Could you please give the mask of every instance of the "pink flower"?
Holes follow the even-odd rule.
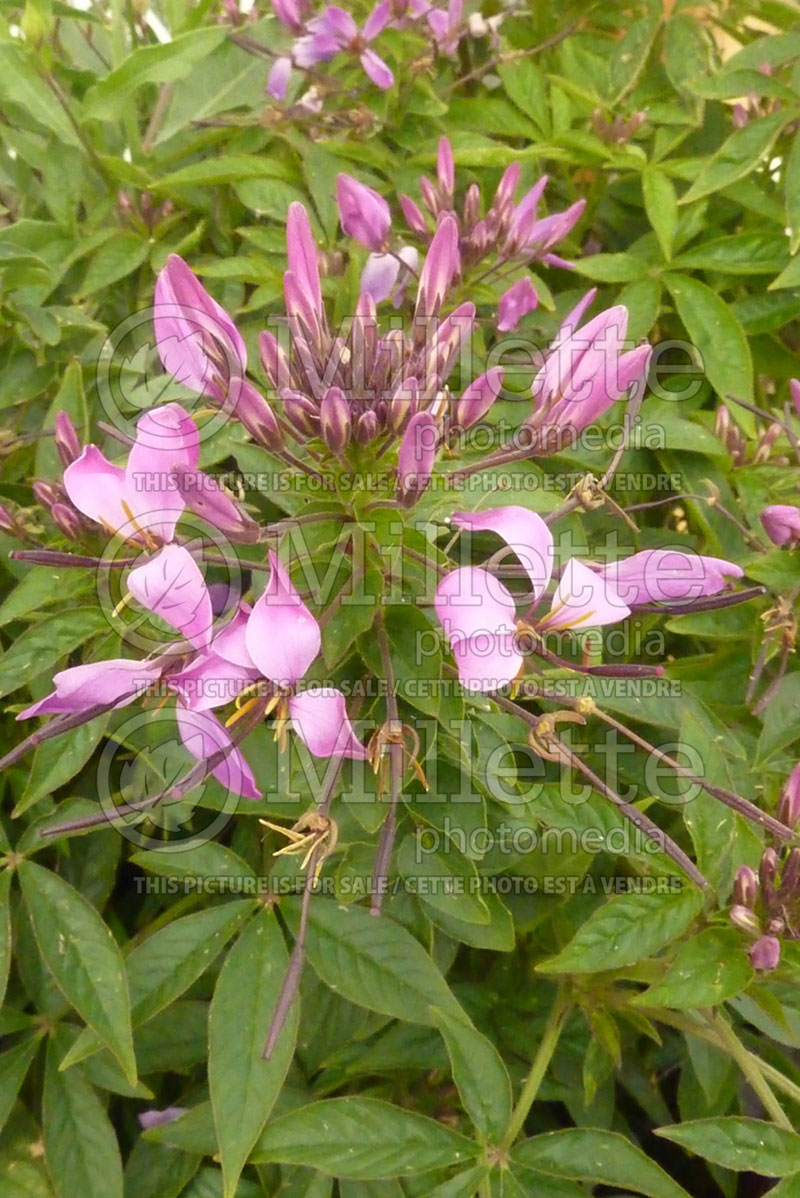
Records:
[[[717,594],[728,586],[729,579],[742,577],[744,572],[740,566],[726,560],[673,549],[653,549],[639,552],[630,557],[604,566],[600,572],[631,608],[654,602],[673,602]]]
[[[340,173],[337,177],[337,202],[343,231],[368,249],[376,252],[382,250],[386,241],[391,223],[391,213],[388,203],[378,192],[346,174]]]
[[[531,386],[537,408],[526,424],[534,429],[546,426],[561,437],[567,434],[574,436],[605,413],[623,394],[636,384],[643,386],[652,351],[648,343],[624,352],[629,310],[622,305],[617,305],[596,316],[580,329],[573,329],[568,316],[564,326],[566,335],[557,339]]]
[[[182,258],[172,253],[158,277],[155,290],[154,327],[158,352],[165,370],[179,382],[199,394],[218,393],[220,383],[225,390],[230,379],[244,376],[247,360],[245,344],[228,314],[205,290]]]
[[[770,540],[777,546],[792,545],[800,543],[800,508],[790,505],[772,505],[765,508],[761,514],[761,522]]]
[[[44,714],[76,714],[91,711],[93,707],[112,704],[118,708],[130,704],[160,677],[164,666],[163,661],[140,661],[125,659],[111,659],[104,661],[80,665],[56,673],[53,679],[55,691],[18,714],[15,719],[21,720]]]
[[[434,606],[456,660],[460,680],[465,687],[487,693],[514,681],[524,662],[517,640],[516,600],[501,581],[482,567],[461,567],[446,575],[437,588]],[[547,614],[533,625],[540,632],[592,627],[618,622],[631,613],[614,588],[583,563],[571,558],[564,567]],[[540,515],[519,506],[511,505],[480,514],[463,513],[454,515],[452,521],[457,527],[474,531],[492,531],[502,538],[520,561],[530,581],[533,604],[537,604],[549,584],[553,567],[553,537]]]
[[[346,713],[344,695],[336,688],[326,687],[297,691],[298,686],[322,647],[319,625],[298,594],[276,553],[271,550],[269,556],[271,571],[266,588],[255,604],[248,618],[245,634],[246,649],[254,666],[277,687],[293,692],[286,698],[282,698],[295,731],[313,754],[320,757],[345,757],[366,759],[366,751],[356,737]]]
[[[464,32],[463,21],[463,0],[448,0],[447,11],[438,7],[431,7],[427,14],[428,22],[441,53],[450,56],[456,53],[461,36]]]
[[[515,283],[500,296],[499,307],[499,318],[496,326],[499,333],[514,330],[522,317],[537,307],[538,299],[537,292],[530,278],[526,275]]]
[[[383,30],[391,18],[391,0],[381,0],[375,7],[360,31],[349,12],[337,6],[328,6],[321,16],[307,23],[308,35],[299,39],[294,46],[294,60],[298,66],[307,68],[323,61],[328,61],[341,51],[348,51],[357,55],[366,74],[380,88],[386,90],[392,87],[394,80],[391,70],[369,45]]]

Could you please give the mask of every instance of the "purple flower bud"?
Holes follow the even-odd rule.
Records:
[[[493,205],[498,211],[502,211],[513,199],[520,176],[520,163],[512,162],[504,172],[496,191]]]
[[[514,331],[520,319],[537,306],[538,296],[535,288],[528,275],[520,279],[504,292],[500,299],[498,309],[499,318],[496,327],[499,332]]]
[[[455,405],[454,422],[456,426],[466,430],[482,419],[490,409],[502,389],[503,371],[502,367],[493,367],[470,384]]]
[[[792,379],[790,382],[790,391],[793,402],[798,415],[800,416],[800,380],[796,379]]]
[[[256,441],[272,452],[281,452],[285,443],[284,436],[277,419],[269,403],[246,379],[233,379],[224,407],[237,418]]]
[[[82,449],[81,443],[76,430],[67,413],[63,410],[58,413],[55,423],[55,443],[60,457],[65,468],[80,456]]]
[[[777,818],[788,827],[794,829],[800,817],[800,762],[791,772],[783,789],[777,808]]]
[[[242,543],[253,544],[259,540],[260,526],[251,519],[213,478],[201,471],[191,470],[177,463],[170,471],[178,493],[189,510],[222,532]]]
[[[13,516],[4,505],[0,504],[0,530],[12,533],[18,533],[19,529],[18,525]]]
[[[412,417],[417,413],[419,405],[418,392],[418,382],[416,378],[408,378],[403,380],[393,395],[389,405],[388,418],[390,427],[394,433],[401,433]]]
[[[37,502],[43,507],[50,510],[54,503],[63,502],[64,495],[62,489],[56,487],[52,484],[41,480],[38,480],[33,483],[32,488],[33,494]]]
[[[309,6],[301,0],[272,0],[272,6],[277,19],[291,32],[297,34],[302,33],[304,20]]]
[[[391,223],[391,213],[388,203],[378,192],[341,172],[337,177],[337,200],[342,228],[345,233],[372,251],[380,251],[386,242]]]
[[[155,1109],[150,1109],[140,1112],[138,1119],[140,1126],[144,1131],[174,1122],[187,1112],[188,1108],[173,1106],[161,1110]]]
[[[429,231],[424,217],[421,211],[415,202],[408,195],[400,195],[400,205],[407,224],[412,231],[417,233],[422,236],[427,236]]]
[[[455,171],[452,147],[447,137],[442,137],[439,143],[437,165],[437,177],[441,196],[451,205],[455,187]]]
[[[286,417],[302,437],[309,437],[317,435],[319,428],[319,410],[310,398],[296,391],[285,388],[281,393],[282,400]]]
[[[750,963],[755,970],[767,972],[775,969],[779,963],[781,954],[781,948],[780,941],[774,936],[761,936],[750,949],[749,956]]]
[[[770,540],[777,546],[792,545],[800,542],[800,509],[791,505],[772,505],[765,508],[761,514],[761,522]]]
[[[431,316],[438,314],[441,305],[454,279],[460,270],[460,259],[458,243],[458,226],[455,217],[449,213],[444,215],[440,222],[429,247],[421,272],[416,305],[415,315]]]
[[[471,228],[475,225],[479,218],[480,210],[480,188],[477,184],[473,183],[468,188],[465,196],[463,212],[464,224],[467,229]]]
[[[797,885],[800,878],[800,848],[792,848],[788,854],[781,871],[781,880],[778,894],[781,902],[789,902],[796,898]]]
[[[287,56],[280,56],[273,62],[266,85],[266,94],[273,99],[280,101],[285,100],[288,91],[288,87],[292,72],[292,59]]]
[[[758,874],[760,883],[763,890],[768,893],[773,888],[775,880],[777,876],[779,867],[779,860],[777,852],[774,848],[768,847],[763,852],[759,865]]]
[[[752,910],[741,905],[734,905],[729,912],[729,918],[734,925],[744,931],[751,933],[759,933],[761,929],[760,922]]]
[[[259,336],[258,341],[261,360],[263,367],[271,385],[279,393],[282,388],[291,386],[291,372],[288,360],[284,351],[275,335],[269,331],[263,331]]]
[[[349,401],[339,387],[331,387],[327,392],[320,405],[320,422],[322,436],[330,450],[335,453],[341,452],[349,442],[351,434],[351,418]]]
[[[750,866],[743,865],[737,871],[734,881],[733,894],[736,904],[749,908],[753,907],[757,899],[759,886],[757,874]]]
[[[398,454],[398,474],[397,499],[405,506],[411,506],[427,487],[431,476],[439,442],[439,429],[435,420],[429,412],[423,410],[411,418],[403,435]]]
[[[67,538],[74,541],[80,540],[83,528],[80,516],[72,507],[56,501],[50,508],[50,514],[57,525]]]
[[[374,440],[378,434],[379,430],[379,421],[376,412],[371,409],[361,414],[356,423],[355,432],[355,438],[358,444],[362,446],[366,446]]]
[[[438,199],[434,185],[425,175],[420,178],[420,190],[424,204],[436,219],[439,209]]]

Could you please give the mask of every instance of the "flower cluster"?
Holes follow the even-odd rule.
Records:
[[[782,859],[774,848],[768,847],[763,853],[757,871],[748,866],[741,866],[737,872],[733,890],[734,903],[729,912],[731,922],[754,938],[748,957],[755,970],[770,971],[776,968],[781,959],[781,938],[793,940],[800,938],[800,927],[797,922],[800,905],[800,848],[791,848]],[[787,781],[778,804],[778,820],[793,830],[800,819],[800,765],[796,765]]]

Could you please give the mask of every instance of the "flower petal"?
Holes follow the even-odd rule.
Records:
[[[726,560],[673,549],[652,549],[637,553],[626,559],[611,563],[603,568],[601,573],[623,600],[632,607],[651,602],[686,600],[716,594],[725,588],[729,579],[743,576],[742,568]]]
[[[439,583],[434,602],[436,614],[451,644],[481,634],[494,634],[514,631],[516,616],[515,600],[501,581],[480,567],[462,567],[447,574]]]
[[[125,471],[109,462],[96,446],[91,444],[86,446],[76,461],[67,467],[64,473],[63,480],[68,497],[77,509],[90,519],[115,531],[123,528],[128,535],[132,533],[130,518],[122,503],[128,501]]]
[[[153,557],[130,571],[127,581],[129,592],[145,607],[177,630],[197,648],[205,648],[210,644],[213,631],[213,615],[211,601],[202,572],[188,550],[179,545],[166,545]]]
[[[573,558],[567,562],[555,592],[549,614],[537,624],[540,630],[596,627],[617,622],[631,614],[630,609],[623,601],[612,585],[601,575]]]
[[[259,670],[234,664],[212,652],[206,652],[198,655],[192,663],[179,673],[168,676],[169,685],[179,693],[185,706],[193,710],[203,711],[223,706],[231,702],[248,686],[260,678]]]
[[[111,659],[104,661],[84,664],[54,674],[55,691],[17,715],[18,721],[40,714],[63,714],[87,711],[95,706],[114,703],[118,708],[129,704],[160,676],[163,666],[157,661],[150,662],[127,659]]]
[[[274,551],[269,551],[271,574],[265,590],[253,606],[246,628],[246,646],[252,660],[264,676],[280,686],[293,686],[300,681],[321,649],[321,635],[319,625],[296,591],[287,572]]]
[[[300,692],[289,699],[289,710],[294,729],[311,753],[319,758],[344,757],[365,760],[368,752],[355,735],[346,711],[345,697],[337,688],[324,687]]]
[[[371,49],[366,49],[360,56],[361,64],[366,74],[375,85],[383,90],[390,90],[394,83],[394,77],[392,71],[380,56]]]
[[[126,494],[137,523],[167,541],[173,537],[177,521],[185,505],[171,472],[174,464],[192,472],[196,468],[199,452],[199,435],[195,423],[186,411],[175,402],[144,414],[138,422],[136,440],[130,451],[125,471]]]
[[[452,523],[458,527],[478,531],[491,531],[500,536],[513,551],[528,574],[532,589],[531,600],[539,600],[550,580],[553,564],[553,537],[548,526],[538,514],[518,505],[508,505],[482,513],[458,513],[453,515]]]
[[[490,693],[510,684],[518,675],[524,660],[517,648],[515,635],[510,632],[494,633],[482,632],[464,639],[457,639],[451,645],[461,684],[467,689],[484,693]]]
[[[227,790],[253,800],[259,800],[262,796],[248,764],[223,725],[211,712],[191,710],[178,701],[175,712],[180,737],[187,750],[198,761],[206,760],[217,752],[228,750],[226,757],[213,768],[211,773]]]
[[[155,284],[154,327],[159,355],[165,370],[180,383],[202,395],[206,393],[217,374],[242,376],[245,372],[247,357],[245,344],[229,315],[208,293],[183,259],[175,254],[170,254]],[[208,351],[213,346],[213,359]]]

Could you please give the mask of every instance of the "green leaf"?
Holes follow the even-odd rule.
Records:
[[[394,1178],[470,1163],[479,1155],[477,1145],[444,1125],[428,1118],[376,1099],[355,1097],[320,1101],[285,1115],[268,1126],[260,1138],[253,1153],[253,1160],[309,1165],[335,1177],[359,1180]]]
[[[706,196],[748,175],[761,161],[768,152],[779,133],[793,116],[784,112],[776,112],[750,122],[742,128],[734,131],[712,157],[708,160],[691,186],[678,202],[682,205]]]
[[[18,869],[23,895],[41,954],[54,979],[66,998],[114,1055],[131,1085],[136,1084],[136,1066],[133,1049],[129,992],[123,959],[111,932],[88,901],[54,873],[30,861],[23,861]]]
[[[4,1127],[10,1115],[20,1089],[35,1056],[40,1042],[36,1035],[23,1040],[0,1056],[0,1131]]]
[[[800,247],[800,133],[795,133],[790,150],[786,157],[784,172],[784,189],[786,216],[790,239],[789,246],[790,252],[793,256]]]
[[[661,1006],[679,1009],[716,1006],[746,989],[754,977],[741,936],[734,928],[709,928],[680,947],[665,977],[632,1001],[649,1006]]]
[[[765,721],[758,744],[756,755],[756,764],[768,763],[778,752],[794,742],[800,735],[800,673],[789,673],[780,680],[770,700],[769,709],[769,719]]]
[[[622,37],[617,43],[609,64],[609,95],[611,104],[616,104],[633,88],[643,72],[656,35],[659,29],[661,22],[659,17],[647,16],[631,23]]]
[[[78,569],[48,570],[34,568],[22,578],[0,605],[0,627],[18,619],[28,619],[31,614],[50,604],[63,605],[64,601],[89,591],[92,586],[92,580],[88,573]]]
[[[226,879],[246,893],[247,883],[255,883],[255,874],[249,865],[237,854],[225,846],[211,841],[204,844],[199,844],[187,851],[171,851],[168,846],[155,850],[145,850],[132,854],[131,858],[136,864],[153,873],[168,877],[219,878],[221,891]],[[251,892],[255,895],[256,889],[253,884]]]
[[[512,1152],[512,1158],[521,1164],[553,1177],[584,1181],[592,1185],[602,1185],[633,1190],[650,1198],[688,1198],[687,1193],[633,1143],[617,1133],[591,1128],[573,1128],[536,1136],[521,1143]]]
[[[446,843],[440,851],[430,852],[423,848],[422,834],[409,834],[399,845],[396,858],[397,869],[408,885],[426,904],[454,918],[481,925],[489,924],[489,910],[480,893],[479,876],[475,864],[462,854],[453,842]]]
[[[374,1011],[409,1022],[430,1025],[434,1022],[430,1008],[437,1007],[447,1015],[467,1019],[432,959],[412,935],[387,915],[377,919],[361,907],[344,907],[323,898],[311,902],[307,939],[307,956],[313,968],[324,982],[350,1001]],[[283,906],[292,928],[296,927],[300,900],[290,899]]]
[[[738,275],[770,274],[783,269],[788,259],[787,240],[783,234],[770,232],[754,232],[737,234],[703,242],[695,248],[681,253],[672,263],[673,268],[727,272]]]
[[[626,283],[636,281],[645,277],[648,271],[648,264],[642,259],[628,253],[598,253],[579,258],[575,263],[576,272],[595,281],[613,283]]]
[[[9,974],[12,955],[12,944],[10,910],[10,891],[12,876],[11,871],[6,869],[0,872],[0,1008],[5,996]]]
[[[0,658],[0,698],[22,686],[49,668],[62,657],[76,648],[94,635],[109,629],[105,613],[95,608],[84,607],[56,614],[27,629]]]
[[[84,282],[76,298],[83,299],[107,288],[129,275],[146,261],[150,253],[151,247],[147,240],[130,230],[119,230],[112,239],[100,248],[90,261]]]
[[[452,1072],[464,1108],[481,1137],[495,1143],[500,1141],[507,1127],[511,1115],[512,1103],[511,1082],[503,1060],[492,1042],[471,1025],[434,1009],[433,1018],[444,1039],[450,1059]]]
[[[662,170],[654,166],[647,166],[642,174],[642,184],[645,208],[648,219],[655,232],[666,260],[670,261],[678,221],[677,200],[674,186],[669,176]]]
[[[140,1138],[135,1144],[125,1163],[124,1178],[124,1198],[152,1198],[156,1195],[160,1198],[176,1198],[183,1193],[188,1183],[197,1172],[201,1158]]]
[[[270,1061],[263,1060],[261,1055],[272,1015],[275,1009],[288,962],[284,941],[274,913],[261,910],[244,930],[225,961],[214,991],[209,1020],[209,1085],[224,1180],[225,1198],[233,1198],[240,1174],[278,1096],[294,1052],[298,1020],[298,1002],[294,1003]]]
[[[174,1002],[213,964],[221,951],[252,911],[252,902],[243,900],[223,904],[177,919],[158,929],[131,950],[125,962],[128,976],[133,1026],[138,1027]],[[85,1059],[100,1047],[101,1041],[88,1027],[80,1035],[62,1062],[62,1069]]]
[[[594,912],[560,953],[536,967],[541,973],[586,973],[619,969],[651,956],[685,931],[702,907],[703,897],[697,890],[688,889],[677,893],[628,894],[613,898]]]
[[[52,1043],[48,1048],[43,1100],[43,1138],[48,1169],[61,1198],[123,1198],[122,1164],[114,1130],[96,1094],[77,1070],[66,1073],[59,1072],[57,1061],[58,1051]]]
[[[668,273],[664,275],[664,281],[670,292],[679,315],[693,344],[700,353],[709,382],[721,399],[732,394],[748,401],[753,400],[753,364],[747,340],[736,318],[725,303],[713,289],[698,280],[685,275]]]
[[[109,721],[109,713],[105,713],[71,731],[43,742],[35,750],[24,790],[12,813],[16,818],[70,780],[81,770],[92,755],[105,732]]]
[[[549,109],[546,76],[532,61],[524,60],[501,64],[497,70],[509,99],[548,136],[550,129]]]
[[[52,91],[47,87],[32,60],[37,52],[32,50],[29,55],[23,47],[5,41],[0,47],[0,101],[18,106],[46,131],[51,131],[62,141],[80,148],[81,142],[67,116]]]
[[[710,39],[703,26],[696,18],[686,13],[677,13],[667,22],[664,39],[664,65],[669,80],[678,91],[691,90],[698,80],[706,76],[710,68]]]
[[[104,79],[89,89],[84,100],[84,117],[107,121],[122,115],[130,96],[146,83],[173,84],[187,75],[193,66],[205,59],[227,36],[226,28],[213,26],[181,34],[169,42],[139,47],[126,57],[124,61]]]
[[[743,1117],[734,1116],[702,1119],[656,1129],[656,1133],[707,1160],[737,1172],[751,1171],[770,1177],[783,1177],[800,1171],[800,1136],[766,1121]]]

